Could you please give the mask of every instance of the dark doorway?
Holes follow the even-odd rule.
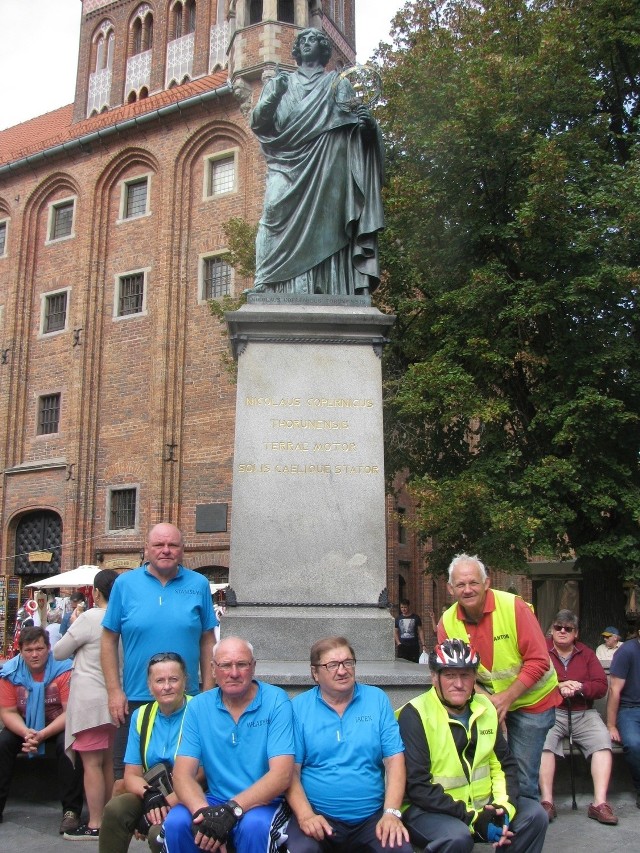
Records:
[[[46,576],[57,574],[61,571],[62,521],[57,513],[50,511],[36,511],[23,516],[20,520],[16,529],[16,539],[14,573],[23,576],[27,575]],[[52,552],[52,559],[48,562],[30,562],[29,554],[38,551]]]

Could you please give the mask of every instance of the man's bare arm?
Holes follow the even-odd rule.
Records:
[[[614,675],[610,676],[609,693],[607,703],[607,725],[612,741],[619,743],[622,742],[617,726],[617,716],[619,708],[621,692],[624,686],[626,680]]]
[[[116,726],[124,724],[128,708],[127,698],[122,689],[120,678],[118,650],[120,635],[116,632],[103,628],[101,640],[101,664],[109,699],[109,711]]]
[[[200,640],[200,672],[202,680],[202,687],[203,691],[208,690],[215,686],[212,663],[213,649],[215,642],[215,634],[213,629],[202,632]]]

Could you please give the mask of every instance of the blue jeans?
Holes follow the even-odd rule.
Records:
[[[255,807],[248,810],[228,836],[236,853],[265,853],[268,849],[271,823],[279,803]],[[164,823],[166,853],[195,853],[199,849],[195,844],[192,829],[192,815],[184,805],[178,804],[170,810]],[[218,805],[220,801],[206,794],[206,798],[210,805]]]
[[[640,707],[620,707],[617,716],[617,727],[623,743],[623,751],[630,770],[636,792],[640,794]]]
[[[555,724],[555,707],[541,713],[530,713],[520,710],[508,712],[506,716],[507,738],[510,750],[517,762],[518,768],[518,777],[520,788],[520,796],[535,799],[539,799],[538,779],[542,752],[547,733]]]

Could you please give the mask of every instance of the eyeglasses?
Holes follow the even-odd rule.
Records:
[[[342,665],[347,672],[355,669],[356,664],[356,660],[352,658],[339,661],[331,661],[327,663],[319,663],[314,666],[323,667],[330,673],[336,673]]]
[[[573,626],[562,625],[558,624],[555,624],[551,627],[557,632],[562,632],[571,633],[575,631],[575,627]]]
[[[229,672],[235,667],[241,672],[245,672],[251,668],[253,661],[249,662],[245,661],[235,662],[231,662],[219,663],[214,660],[214,664],[216,667],[224,672]]]
[[[162,652],[153,655],[150,659],[148,666],[164,662],[177,662],[184,666],[183,658],[177,653],[173,652]]]

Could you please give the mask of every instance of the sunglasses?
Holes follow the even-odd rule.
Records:
[[[557,632],[562,632],[571,633],[575,631],[575,627],[573,626],[562,625],[558,624],[555,624],[551,627]]]
[[[176,662],[184,666],[184,660],[178,653],[172,652],[162,652],[153,655],[149,661],[148,666],[164,662]]]

